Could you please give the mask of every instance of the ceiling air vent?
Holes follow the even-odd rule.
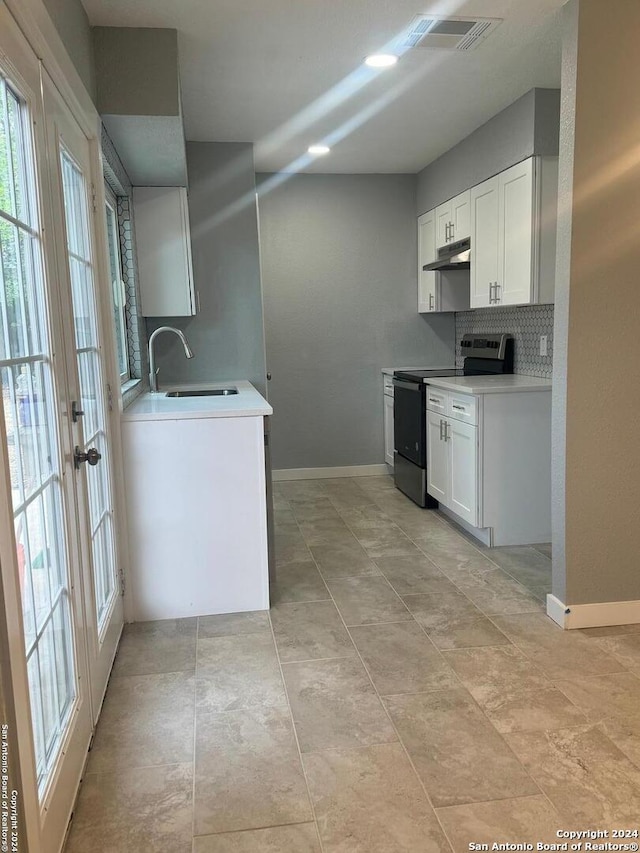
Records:
[[[475,49],[501,23],[501,19],[485,18],[439,18],[427,16],[417,16],[413,21],[404,41],[405,48],[429,48],[465,51]]]

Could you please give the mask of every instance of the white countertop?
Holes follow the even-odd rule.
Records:
[[[428,385],[446,390],[477,395],[482,394],[507,393],[535,391],[550,391],[552,387],[551,380],[545,378],[525,375],[509,374],[503,375],[451,377],[430,378],[424,382]]]
[[[395,371],[427,370],[448,370],[453,369],[456,365],[426,365],[422,364],[418,366],[414,365],[409,367],[405,366],[390,368],[382,368],[381,373],[387,375],[393,375]]]
[[[250,417],[267,416],[273,414],[273,409],[251,383],[245,380],[223,382],[196,383],[168,386],[157,393],[148,392],[138,397],[122,414],[122,421],[177,420],[181,419]],[[169,398],[165,396],[167,391],[194,389],[237,387],[238,395]]]

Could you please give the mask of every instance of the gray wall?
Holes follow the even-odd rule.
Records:
[[[156,319],[147,320],[147,333],[168,322],[184,330],[195,353],[193,360],[185,360],[181,345],[175,336],[161,335],[157,341],[158,365],[160,369],[160,383],[240,379],[247,379],[263,391],[265,384],[265,367],[258,229],[255,195],[255,179],[252,145],[243,143],[196,143],[187,143],[187,159],[189,182],[189,208],[195,285],[200,297],[200,311],[194,318]]]
[[[425,168],[418,175],[417,200],[416,211],[418,215],[432,209],[441,203],[534,154],[551,155],[558,153],[559,104],[560,96],[559,90],[532,89]]]
[[[73,63],[90,95],[95,102],[96,92],[92,36],[88,17],[80,0],[43,0],[45,6]]]
[[[180,105],[178,62],[178,30],[167,28],[110,27],[94,27],[93,31],[98,113],[103,114],[146,116],[180,116]]]
[[[638,118],[640,114],[640,56],[636,45],[640,25],[640,4],[635,0],[621,0],[604,4],[597,0],[576,0],[566,9],[563,81],[567,83],[562,112],[561,217],[558,247],[556,350],[563,353],[554,376],[554,463],[557,476],[565,480],[554,485],[554,510],[564,512],[565,579],[560,578],[560,566],[555,567],[553,592],[568,605],[639,600],[640,507],[640,457],[637,426],[640,421],[640,386],[633,350],[640,314],[638,223],[640,219],[640,160],[638,156]],[[559,522],[554,531],[554,553],[562,531]]]
[[[387,366],[449,365],[453,364],[454,315],[422,316],[417,314],[417,259],[415,211],[415,175],[296,175],[272,191],[260,192],[260,218],[268,369],[273,375],[268,394],[273,407],[273,464],[276,469],[383,463],[383,409],[381,368]]]

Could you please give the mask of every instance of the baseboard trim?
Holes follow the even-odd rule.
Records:
[[[613,626],[640,623],[640,600],[595,603],[568,606],[551,594],[547,594],[547,615],[563,628],[572,629]]]
[[[272,475],[273,481],[299,480],[312,479],[346,478],[384,475],[388,473],[388,469],[386,463],[372,465],[366,465],[335,467],[313,468],[281,469],[273,470]]]

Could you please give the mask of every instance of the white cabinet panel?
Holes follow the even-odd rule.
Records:
[[[435,260],[437,256],[435,210],[424,214],[418,218],[418,313],[426,313],[438,310],[437,303],[437,281],[439,274],[435,272],[424,272],[423,266]]]
[[[477,428],[473,425],[450,418],[447,423],[447,442],[449,446],[449,467],[450,465],[448,507],[471,525],[477,526]]]
[[[444,504],[448,506],[449,478],[449,450],[444,437],[446,421],[438,413],[427,410],[427,493]]]
[[[534,162],[531,158],[503,172],[500,176],[500,203],[498,239],[499,259],[499,275],[496,299],[499,304],[528,304],[534,301],[533,285],[534,281],[533,259],[534,239]]]
[[[385,393],[384,398],[384,430],[385,452],[385,462],[389,465],[393,467],[394,463],[394,397]]]
[[[192,265],[189,221],[186,189],[179,187],[135,187],[133,193],[137,252],[139,269],[142,315],[150,317],[175,316],[190,316],[196,314],[196,305]]]
[[[127,494],[133,621],[157,620],[269,608],[268,557],[263,417],[240,417],[122,422]]]
[[[451,241],[451,231],[452,215],[451,200],[437,207],[435,211],[436,229],[436,245],[438,249]]]
[[[455,197],[451,202],[451,217],[452,227],[450,230],[452,236],[452,240],[456,242],[471,236],[471,198],[470,189]]]
[[[498,242],[499,220],[499,178],[495,177],[471,189],[471,241],[472,249],[470,301],[472,308],[485,307],[492,304],[495,285],[499,280],[499,255]]]

